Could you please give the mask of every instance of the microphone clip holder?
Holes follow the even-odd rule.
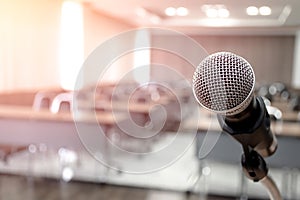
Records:
[[[268,176],[268,168],[266,163],[263,157],[252,148],[248,146],[244,145],[243,146],[244,153],[242,156],[241,162],[243,169],[244,173],[247,177],[255,182],[259,182],[260,181],[266,188],[268,192],[269,196],[271,200],[282,200],[282,198],[279,190],[276,184],[272,178]]]
[[[242,167],[244,172],[247,177],[255,182],[257,182],[266,177],[268,173],[268,168],[266,163],[263,157],[253,149],[251,147],[247,146],[243,146],[244,154],[242,155],[241,162]]]

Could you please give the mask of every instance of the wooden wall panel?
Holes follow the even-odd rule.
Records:
[[[230,51],[243,57],[253,66],[256,76],[257,83],[269,83],[277,81],[283,82],[290,85],[292,74],[293,65],[294,43],[295,39],[294,36],[204,36],[194,35],[190,37],[199,43],[207,52],[209,54],[220,51]],[[186,65],[183,61],[176,60],[172,55],[162,54],[156,53],[152,54],[152,61],[157,63],[161,62],[167,64],[171,67],[175,67],[179,71],[183,73],[188,77],[192,76],[191,68]],[[159,36],[153,36],[153,40],[159,40],[163,42],[169,42],[173,41],[174,43],[178,44],[178,48],[183,48],[187,51],[189,51],[189,47],[182,44],[181,43],[182,38],[178,38],[177,36]],[[152,71],[152,76],[159,76],[159,72]]]

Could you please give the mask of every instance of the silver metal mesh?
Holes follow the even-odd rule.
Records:
[[[200,105],[216,113],[227,115],[232,115],[237,114],[244,110],[248,106],[252,99],[255,82],[255,77],[254,72],[251,66],[244,58],[229,52],[218,52],[207,57],[202,61],[194,72],[193,81],[193,89],[195,97]]]

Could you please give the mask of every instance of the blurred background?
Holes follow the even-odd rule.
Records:
[[[272,130],[277,136],[279,146],[277,152],[266,160],[270,168],[270,172],[285,199],[300,199],[299,153],[300,125],[300,5],[299,0],[258,0],[254,1],[214,0],[165,0],[161,1],[127,0],[0,0],[0,196],[4,199],[110,199],[268,199],[267,190],[259,183],[254,183],[245,178],[240,165],[242,148],[236,141],[221,132],[214,115],[198,106],[193,97],[191,82],[194,70],[204,57],[217,51],[230,51],[243,57],[253,66],[256,77],[255,94],[263,96],[272,120]],[[199,153],[206,137],[210,138],[212,149],[204,156]],[[154,152],[158,152],[154,157],[147,156]],[[138,48],[143,47],[167,47],[163,48]],[[124,48],[131,50],[125,53]],[[162,149],[168,149],[161,154]]]

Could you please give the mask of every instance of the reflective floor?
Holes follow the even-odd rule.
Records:
[[[54,179],[37,178],[2,174],[0,177],[0,199],[11,200],[59,200],[82,200],[80,199],[89,200],[154,200],[201,200],[200,196],[196,194],[188,194],[179,192],[158,190],[152,190],[140,188],[98,184],[92,183],[73,181],[69,182],[65,182]],[[222,197],[213,196],[205,198],[208,200],[226,200],[232,198],[224,198]]]
[[[171,165],[156,171],[145,173],[136,174],[125,172],[129,169],[143,169],[149,167],[160,165],[172,155],[177,155],[173,148],[166,154],[160,154],[156,157],[138,156],[127,156],[123,154],[118,154],[113,151],[108,153],[112,166],[118,167],[119,171],[108,168],[85,151],[76,151],[66,148],[55,149],[43,144],[32,144],[25,150],[14,154],[5,159],[0,162],[0,174],[13,174],[11,175],[0,175],[0,199],[40,199],[134,199],[158,200],[163,199],[179,200],[186,199],[223,199],[217,197],[203,198],[209,194],[231,197],[236,197],[233,199],[242,199],[246,196],[253,199],[268,199],[267,189],[259,183],[254,183],[245,177],[239,164],[228,163],[206,159],[200,161],[195,155],[196,150],[194,145],[190,146],[183,156]],[[285,199],[300,199],[300,192],[299,188],[300,178],[300,173],[299,169],[287,168],[270,168],[269,173],[276,183]],[[175,146],[180,147],[184,141],[188,141],[190,137],[187,133],[180,136],[180,142]],[[186,197],[186,191],[192,191],[203,196],[193,194]],[[106,185],[102,184],[104,181]]]

